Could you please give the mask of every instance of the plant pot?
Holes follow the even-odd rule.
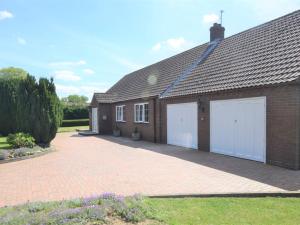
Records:
[[[118,137],[122,134],[121,133],[120,130],[113,130],[113,136]]]
[[[140,133],[132,133],[132,140],[137,141],[141,139],[141,137]]]

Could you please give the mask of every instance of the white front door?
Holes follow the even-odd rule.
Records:
[[[198,149],[198,114],[197,105],[196,101],[191,103],[173,104],[167,104],[167,143],[170,144],[189,148]]]
[[[98,108],[92,108],[92,131],[97,133],[99,132],[98,127]]]
[[[210,146],[211,152],[214,152],[232,156],[264,162],[266,157],[266,101],[265,97],[258,97],[256,98],[251,98],[227,100],[211,101],[210,104]]]

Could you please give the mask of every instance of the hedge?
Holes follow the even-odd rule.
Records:
[[[89,124],[89,119],[78,119],[74,120],[63,120],[61,127],[66,127],[81,126],[88,126]]]
[[[89,116],[88,108],[86,107],[80,107],[68,106],[64,106],[63,110],[64,116],[64,120],[81,119],[87,119]]]
[[[0,134],[5,135],[12,133],[21,132],[28,133],[34,137],[35,141],[39,144],[48,145],[55,136],[58,128],[62,120],[63,115],[62,108],[58,97],[56,93],[55,86],[52,79],[41,78],[37,81],[34,76],[27,75],[26,79],[0,79]]]
[[[0,134],[6,136],[10,133],[15,133],[17,130],[17,125],[16,127],[17,119],[16,115],[17,109],[17,94],[20,82],[22,81],[14,79],[8,80],[0,79]]]

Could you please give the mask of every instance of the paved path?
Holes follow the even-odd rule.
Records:
[[[42,201],[68,199],[80,197],[87,197],[93,195],[98,195],[104,192],[112,192],[125,195],[130,195],[136,193],[142,193],[146,195],[191,194],[230,193],[282,192],[293,191],[300,192],[300,171],[293,171],[246,160],[238,159],[215,154],[184,149],[179,147],[143,142],[133,142],[124,138],[115,138],[106,136],[92,137],[80,137],[73,133],[58,134],[53,143],[58,150],[43,156],[31,159],[4,164],[0,164],[0,206],[19,204],[28,201]]]

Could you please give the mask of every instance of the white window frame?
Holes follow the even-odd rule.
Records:
[[[149,103],[147,102],[143,103],[140,103],[134,104],[134,122],[137,123],[149,123]],[[145,121],[145,105],[148,105],[148,121]],[[138,116],[137,113],[136,109],[137,105],[139,108],[139,114],[141,109],[142,111],[142,115]]]
[[[125,105],[118,105],[120,106],[116,106],[116,122],[126,122],[124,119],[124,111]],[[120,109],[120,116],[119,114],[120,118],[118,118],[118,117],[118,109]]]

